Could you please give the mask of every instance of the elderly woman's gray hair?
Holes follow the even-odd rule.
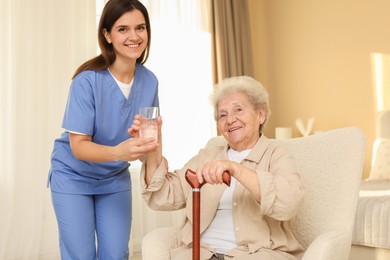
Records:
[[[242,93],[246,94],[250,102],[253,106],[256,111],[259,111],[263,106],[266,112],[265,119],[264,123],[260,126],[259,131],[261,132],[265,125],[268,120],[270,114],[269,103],[269,95],[267,91],[260,82],[248,76],[238,76],[224,79],[220,83],[215,85],[213,92],[210,97],[210,101],[214,109],[214,119],[218,122],[218,103],[221,98],[228,94],[237,93]]]

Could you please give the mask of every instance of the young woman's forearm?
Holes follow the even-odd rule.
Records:
[[[101,162],[118,161],[123,159],[120,153],[116,148],[112,146],[108,146],[97,144],[91,141],[81,140],[76,143],[78,144],[71,143],[71,147],[74,155],[77,159],[86,161],[95,162]]]
[[[156,145],[151,144],[141,145],[140,141],[133,138],[126,140],[119,144],[114,146],[108,146],[99,144],[92,142],[91,136],[79,135],[70,133],[70,144],[72,151],[74,155],[77,159],[82,160],[93,162],[99,162],[122,161],[133,161],[138,159],[147,152],[156,148]]]

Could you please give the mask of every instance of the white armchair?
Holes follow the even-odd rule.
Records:
[[[351,245],[351,240],[356,211],[359,187],[365,153],[365,138],[361,130],[355,127],[349,127],[334,130],[310,136],[276,141],[286,145],[294,155],[301,175],[305,191],[305,195],[303,205],[296,217],[292,220],[296,231],[296,237],[306,250],[303,259],[306,260],[327,259],[339,260],[348,259]],[[170,260],[170,247],[176,239],[177,226],[171,228],[159,228],[151,231],[144,238],[142,244],[142,254],[143,260]],[[226,142],[223,137],[214,137],[206,145],[220,145]]]

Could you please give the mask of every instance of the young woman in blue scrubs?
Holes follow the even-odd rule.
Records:
[[[60,247],[62,259],[80,259],[84,260],[97,259],[128,259],[129,253],[128,247],[132,219],[131,198],[131,180],[128,167],[130,162],[141,158],[148,152],[156,149],[158,145],[153,138],[144,139],[132,138],[131,124],[140,106],[159,106],[158,89],[158,81],[154,74],[143,65],[148,58],[151,34],[149,17],[146,8],[137,0],[109,0],[105,6],[99,23],[98,38],[101,54],[81,65],[75,72],[70,89],[62,126],[65,131],[55,142],[52,154],[49,178],[53,205],[59,228]]]

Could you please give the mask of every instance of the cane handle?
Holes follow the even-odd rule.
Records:
[[[186,174],[185,176],[187,181],[193,189],[201,189],[201,188],[205,183],[206,182],[200,183],[199,182],[195,172],[190,169],[187,169]],[[231,181],[231,177],[229,173],[230,172],[225,171],[222,176],[223,182],[228,186],[230,186]]]

